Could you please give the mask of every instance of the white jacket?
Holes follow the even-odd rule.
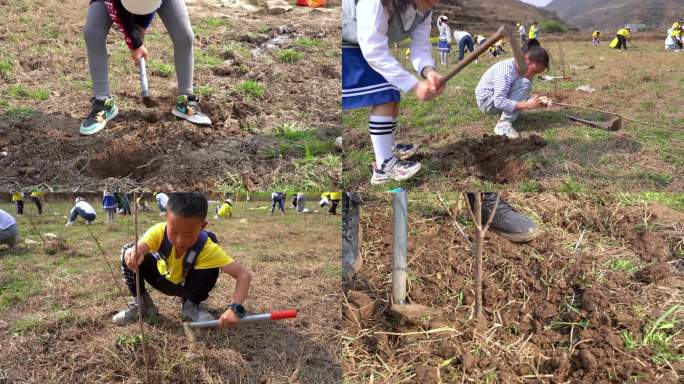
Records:
[[[390,44],[398,42],[410,37],[410,60],[416,71],[421,72],[426,67],[434,67],[434,61],[432,57],[432,47],[429,40],[432,20],[432,11],[422,14],[411,6],[404,12],[391,18],[382,5],[381,0],[342,0],[342,38],[344,43],[358,44],[365,59],[372,68],[379,73],[390,83],[403,91],[407,92],[416,86],[419,81],[415,76],[403,68],[392,54],[390,48]]]

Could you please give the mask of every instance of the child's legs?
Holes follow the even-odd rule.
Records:
[[[526,78],[520,78],[514,82],[510,90],[509,99],[516,101],[516,102],[525,101],[529,99],[531,94],[531,86],[532,84],[530,80]],[[502,111],[500,121],[503,121],[512,123],[517,120],[519,116],[519,112],[517,110],[512,113]]]
[[[39,216],[40,215],[42,214],[42,204],[39,197],[31,196],[32,201],[33,201],[37,208]]]
[[[83,32],[86,44],[89,68],[91,76],[93,91],[96,98],[103,99],[110,96],[110,91],[108,81],[108,56],[106,46],[106,39],[112,23],[103,1],[95,1],[90,3],[85,26]]]
[[[77,207],[73,207],[70,212],[69,218],[69,222],[74,222],[77,218],[79,214],[78,212],[78,208]]]
[[[150,254],[146,254],[142,264],[139,265],[138,269],[140,273],[140,292],[141,294],[146,292],[145,282],[147,282],[153,287],[164,294],[174,296],[182,296],[183,291],[183,287],[172,283],[159,273],[157,266],[157,260]],[[121,271],[122,271],[124,280],[132,296],[136,298],[136,276],[135,272],[129,269],[122,257]]]
[[[272,199],[271,215],[272,214],[273,214],[275,209],[276,203],[276,199]]]
[[[193,70],[194,66],[193,47],[193,41],[194,37],[188,14],[187,9],[183,0],[165,0],[157,12],[170,36],[174,46],[174,62],[176,71],[178,86],[178,94],[183,95],[189,95],[193,93]]]
[[[278,206],[280,211],[284,213],[285,212],[284,207],[284,201],[286,200],[282,199],[279,199],[278,202]]]
[[[182,297],[191,301],[194,303],[198,304],[204,301],[209,297],[209,293],[214,287],[220,274],[218,268],[214,268],[210,269],[194,269],[185,277],[185,284],[183,287],[183,293]]]
[[[399,102],[391,102],[384,104],[373,106],[371,110],[371,116],[369,120],[369,129],[373,146],[377,167],[380,167],[385,160],[393,156],[393,150],[395,143],[394,130],[396,125],[396,121],[399,113]]]
[[[8,244],[12,248],[16,243],[17,236],[18,236],[17,226],[18,225],[14,224],[9,227],[5,229],[0,229],[0,244]]]
[[[337,210],[336,212],[339,202],[339,200],[331,200],[331,206],[329,210],[329,213],[336,215],[337,214]]]
[[[466,42],[466,38],[462,38],[459,42],[459,54],[458,59],[459,61],[463,60],[465,53]]]
[[[19,215],[23,214],[23,201],[20,200],[15,202],[16,207],[16,211],[17,215]]]

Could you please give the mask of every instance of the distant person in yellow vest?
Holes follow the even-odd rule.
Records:
[[[666,50],[673,50],[677,51],[684,48],[684,27],[681,26],[677,29],[672,29],[668,30],[668,37],[666,38],[665,45]]]
[[[221,218],[228,217],[228,219],[232,219],[232,200],[230,199],[226,199],[223,204],[219,207],[217,206],[216,216],[217,218]]]
[[[32,201],[33,201],[37,208],[39,216],[40,215],[42,215],[42,203],[41,198],[44,196],[45,192],[37,190],[35,190],[31,192],[30,196]]]
[[[627,50],[627,41],[631,41],[631,33],[630,27],[626,27],[621,29],[616,33],[617,44],[614,48],[618,49],[619,50],[623,50],[621,49]]]
[[[540,29],[538,21],[534,21],[532,25],[530,26],[529,30],[528,39],[530,40],[535,39],[533,40],[538,40],[539,38],[539,33]]]
[[[16,209],[16,214],[18,215],[22,215],[23,213],[24,208],[23,197],[23,193],[21,192],[16,192],[12,194],[12,201],[14,202]]]
[[[600,36],[601,32],[597,30],[593,32],[592,36],[593,42],[593,46],[595,47],[600,45]]]

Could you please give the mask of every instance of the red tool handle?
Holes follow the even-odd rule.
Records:
[[[297,310],[295,309],[288,309],[290,310],[275,311],[271,312],[271,320],[277,320],[291,318],[296,318],[297,316]]]

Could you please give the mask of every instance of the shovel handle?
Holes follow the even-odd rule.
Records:
[[[247,315],[240,319],[239,323],[247,322],[262,321],[273,321],[291,318],[296,318],[298,313],[296,309],[290,309],[288,310],[274,311],[266,313]],[[211,321],[192,322],[186,324],[191,328],[214,328],[219,326],[219,320],[209,320]]]
[[[150,96],[148,79],[146,71],[146,67],[145,58],[141,57],[139,61],[139,67],[138,65],[141,88],[143,97],[148,97]]]

